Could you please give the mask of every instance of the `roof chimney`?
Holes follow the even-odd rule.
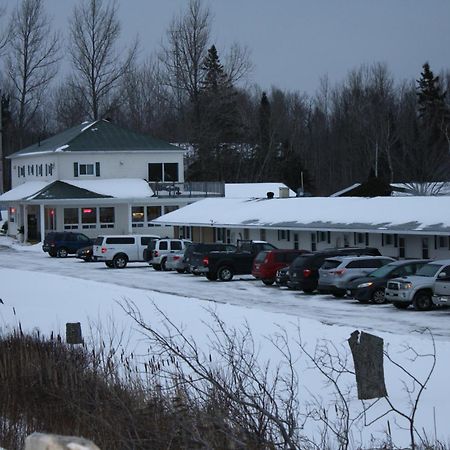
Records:
[[[283,187],[279,187],[279,198],[288,198],[289,196],[289,188],[285,186]]]

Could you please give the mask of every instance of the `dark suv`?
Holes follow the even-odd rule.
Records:
[[[93,245],[94,241],[82,233],[74,232],[50,232],[45,237],[42,248],[44,252],[46,252],[52,257],[65,257],[69,254],[74,254],[81,248]]]
[[[289,277],[288,286],[292,289],[302,290],[306,293],[311,293],[317,289],[319,276],[319,269],[324,262],[326,258],[337,256],[358,255],[363,255],[382,256],[377,248],[369,248],[346,247],[344,248],[340,248],[328,249],[298,256],[289,267],[288,276]]]
[[[199,275],[204,274],[208,272],[208,267],[203,266],[203,260],[205,256],[209,253],[214,251],[229,252],[235,252],[237,247],[233,244],[219,243],[196,243],[188,247],[184,255],[184,262],[187,266],[190,272],[195,275]]]

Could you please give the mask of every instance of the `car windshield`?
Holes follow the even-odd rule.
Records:
[[[337,267],[341,264],[341,261],[337,260],[325,260],[320,269],[327,270],[333,269]]]
[[[262,263],[264,260],[268,252],[269,251],[262,251],[258,253],[255,259],[255,262],[260,263]]]
[[[398,267],[396,266],[390,266],[389,264],[384,266],[383,266],[371,272],[368,276],[371,277],[378,278],[382,278],[388,275]]]
[[[426,264],[416,272],[417,277],[418,276],[431,277],[434,277],[438,271],[442,266],[437,264]]]

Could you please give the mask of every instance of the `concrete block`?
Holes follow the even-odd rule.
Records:
[[[33,433],[26,438],[25,443],[25,450],[101,450],[95,444],[88,440],[83,438],[71,436],[63,436],[51,434],[37,433]]]

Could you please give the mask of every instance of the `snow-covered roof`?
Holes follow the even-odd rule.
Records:
[[[289,197],[294,197],[296,196],[295,192],[290,189],[283,183],[274,182],[272,183],[225,183],[225,198],[263,198],[267,197],[267,192],[273,192],[275,197],[279,197],[280,188],[285,188],[289,189]]]
[[[146,181],[142,179],[101,179],[97,180],[60,180],[61,182],[104,196],[108,196],[116,198],[125,199],[147,198],[153,196],[153,192]],[[7,202],[23,200],[31,200],[54,182],[27,182],[18,186],[0,196],[0,202]]]
[[[431,234],[450,233],[450,197],[440,196],[438,197],[378,197],[372,198],[350,197],[323,197],[256,199],[235,199],[219,198],[202,200],[155,219],[154,223],[174,225],[261,228],[324,230],[335,230],[350,229],[354,231],[361,231],[406,233],[423,232]]]

